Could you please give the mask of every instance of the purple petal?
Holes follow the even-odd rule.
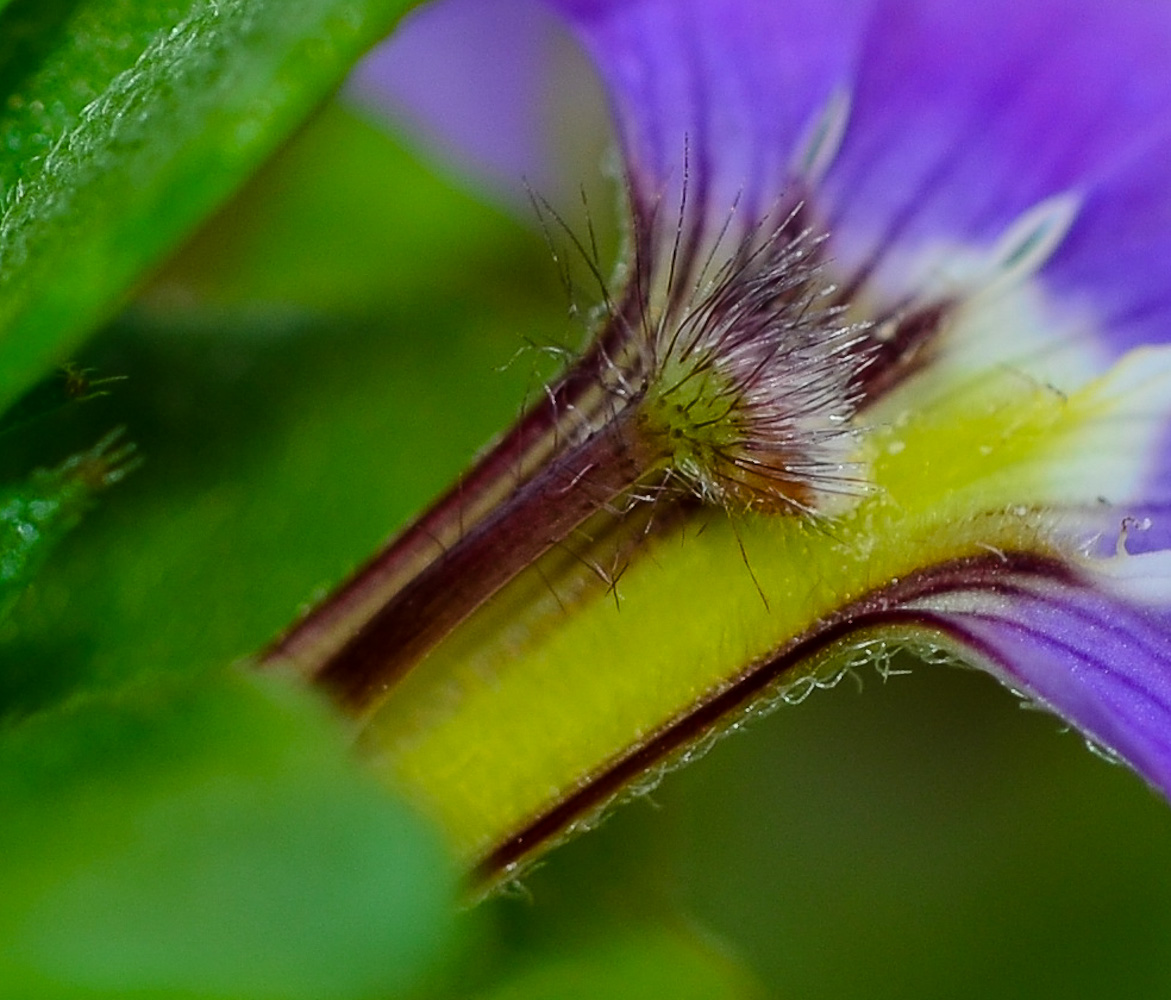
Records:
[[[1129,580],[1052,578],[1036,575],[992,576],[995,583],[917,601],[910,606],[981,656],[1004,682],[1052,710],[1095,742],[1120,757],[1164,793],[1171,796],[1171,610],[1140,598],[1166,598],[1150,590],[1166,590],[1168,563],[1164,555],[1122,557],[1134,564],[1125,573]]]
[[[1046,272],[1048,284],[1069,305],[1089,304],[1120,348],[1165,339],[1169,283],[1150,265],[1171,255],[1171,228],[1158,222],[1171,214],[1165,153],[1159,157],[1155,144],[1165,145],[1171,102],[1171,7],[1137,0],[1044,0],[1027,4],[1004,0],[972,4],[917,0],[879,0],[860,56],[851,126],[823,186],[839,254],[855,265],[878,256],[877,283],[899,286],[900,251],[940,242],[988,246],[1030,207],[1060,192],[1073,191],[1085,196],[1083,212]]]
[[[1171,273],[1163,263],[1171,259],[1171,121],[1167,128],[1109,170],[1089,189],[1076,224],[1046,271],[1047,282],[1055,294],[1072,304],[1084,303],[1092,310],[1118,350],[1171,338]]]
[[[931,247],[989,248],[1023,213],[1052,197],[1071,191],[1083,199],[1081,213],[1044,272],[1047,285],[1069,311],[1089,310],[1115,350],[1166,339],[1171,328],[1171,285],[1160,262],[1171,259],[1171,192],[1166,166],[1171,156],[1171,7],[1148,0],[989,0],[979,3],[901,0],[545,0],[576,32],[610,92],[635,194],[645,202],[675,197],[686,173],[689,197],[719,218],[737,200],[749,215],[764,213],[793,185],[795,165],[838,95],[853,101],[840,147],[814,198],[834,235],[834,253],[846,271],[864,270],[892,296],[916,291],[906,263]],[[387,95],[434,123],[447,142],[499,178],[523,172],[551,191],[547,153],[538,137],[551,50],[535,0],[447,0],[422,14],[358,75],[363,93]]]
[[[407,17],[397,32],[362,62],[349,81],[348,95],[359,104],[407,128],[446,160],[485,179],[497,193],[517,204],[525,199],[525,185],[552,197],[567,186],[574,191],[581,178],[566,176],[564,151],[574,149],[575,132],[603,121],[600,96],[589,86],[592,75],[561,22],[541,0],[441,0],[421,6]]]
[[[905,261],[931,245],[987,247],[1032,206],[1068,190],[1084,196],[1082,213],[1045,271],[1048,285],[1069,309],[1088,307],[1117,349],[1166,339],[1171,328],[1171,288],[1158,263],[1171,258],[1171,186],[1166,182],[1171,136],[1171,7],[1146,0],[988,0],[979,4],[917,0],[544,0],[564,16],[590,53],[611,95],[634,189],[646,202],[675,194],[687,169],[690,196],[721,214],[737,199],[752,212],[765,211],[793,182],[792,164],[836,93],[853,97],[844,139],[817,197],[835,236],[835,253],[847,269],[872,269],[875,283],[897,295],[907,292]],[[355,75],[354,93],[428,129],[442,147],[513,192],[522,176],[547,193],[583,180],[558,175],[549,93],[565,51],[540,0],[446,0],[421,9]]]
[[[833,252],[845,272],[865,272],[876,288],[897,296],[913,292],[922,273],[906,266],[930,252],[990,249],[1030,211],[1068,193],[1081,203],[1071,226],[1040,272],[1047,296],[1074,318],[1088,318],[1113,353],[1171,338],[1171,7],[1155,0],[784,0],[544,0],[568,20],[610,92],[634,197],[645,205],[677,195],[685,182],[689,201],[721,216],[733,203],[761,215],[790,190],[827,110],[850,104],[841,135],[810,199],[831,230]],[[1000,573],[991,586],[972,585],[910,606],[981,653],[1004,679],[1045,704],[1171,794],[1171,587],[1156,593],[1167,555],[1135,555],[1126,587],[1105,572],[1057,576]],[[466,53],[439,62],[440,74],[471,66],[476,87],[445,97],[431,84],[415,103],[466,107],[483,89],[526,112],[540,86],[527,60],[534,50],[526,20],[508,20],[522,2],[449,2],[440,9],[472,18]],[[506,174],[510,148],[529,160],[532,118],[505,119],[480,136],[476,120],[449,129],[450,140]],[[1127,497],[1127,513],[1171,513],[1171,459],[1154,468],[1143,496]],[[1167,516],[1135,541],[1132,552],[1171,545]],[[502,68],[515,84],[503,90],[480,86]],[[391,74],[372,79],[374,89],[399,86]]]
[[[714,206],[717,215],[737,200],[768,209],[792,180],[790,163],[803,136],[808,136],[835,93],[848,89],[854,74],[854,60],[871,3],[854,0],[790,0],[784,4],[745,0],[547,0],[566,16],[599,69],[613,102],[635,192],[650,202],[682,185],[686,155],[690,196]]]

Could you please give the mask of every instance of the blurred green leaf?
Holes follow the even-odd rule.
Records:
[[[475,266],[475,288],[508,292],[518,281],[517,261],[493,252],[493,241],[511,230],[489,210],[421,168],[382,130],[331,101],[163,268],[143,298],[161,317],[194,310],[234,310],[254,316],[266,309],[283,316],[295,311],[338,317],[363,317],[447,287],[457,294],[470,283],[453,264],[463,258]],[[532,260],[550,274],[551,267],[539,259]]]
[[[433,178],[390,140],[354,120],[343,126],[334,113],[309,128],[264,179],[310,206],[320,198],[342,214],[335,226],[373,216],[386,221],[378,262],[383,301],[368,299],[365,318],[308,313],[294,300],[272,297],[230,308],[203,300],[194,281],[176,292],[180,278],[95,341],[81,360],[104,374],[127,376],[107,396],[46,421],[2,456],[15,467],[37,463],[49,447],[81,447],[114,426],[125,425],[144,458],[143,467],[93,513],[15,613],[20,632],[0,646],[0,698],[15,712],[33,711],[79,688],[98,689],[161,671],[192,674],[254,652],[293,617],[298,607],[341,577],[452,478],[491,434],[513,417],[527,392],[537,392],[542,354],[524,351],[524,336],[567,327],[540,239]],[[368,152],[360,184],[338,135],[351,127]],[[306,231],[293,274],[318,266],[336,274]],[[227,276],[238,266],[261,271],[271,245],[257,234],[252,249],[261,262],[244,265],[241,252],[221,260]],[[317,177],[335,163],[337,187],[351,194],[348,202],[335,191],[318,192]],[[416,245],[428,267],[409,272],[399,264]],[[166,297],[194,302],[192,309],[162,308]],[[228,279],[205,274],[206,287],[226,287]],[[240,196],[241,211],[257,195],[253,186]],[[413,205],[404,206],[403,190],[413,191]],[[305,175],[299,164],[321,161]]]
[[[0,405],[7,405],[54,361],[62,360],[92,326],[109,315],[136,278],[211,208],[222,200],[341,77],[364,48],[385,33],[409,0],[195,0],[181,6],[167,0],[13,0],[0,11]]]
[[[463,281],[464,269],[487,271],[503,237],[531,254],[533,243],[497,217],[436,184],[380,134],[355,124],[364,155],[354,159],[335,127],[301,164],[336,158],[368,172],[365,189],[353,193],[349,218],[365,217],[377,179],[380,220],[387,222],[380,277],[402,275],[409,242],[426,233],[445,239],[407,282],[379,281],[379,318],[358,322],[302,316],[302,303],[275,300],[281,289],[213,320],[205,312],[157,311],[159,296],[94,344],[102,376],[129,376],[92,405],[50,413],[13,435],[3,457],[10,473],[68,443],[125,423],[147,455],[141,474],[90,522],[35,587],[1,651],[0,697],[10,721],[0,737],[0,887],[0,997],[384,997],[408,986],[441,946],[453,888],[441,852],[411,816],[360,775],[334,726],[305,700],[266,693],[221,668],[278,630],[313,589],[342,573],[460,463],[492,425],[508,418],[520,378],[502,379],[500,399],[439,421],[428,408],[428,378],[461,373],[459,358],[480,374],[507,360],[516,338],[456,332],[461,322],[411,303],[490,287],[490,278]],[[440,425],[444,459],[427,437],[391,462],[369,462],[419,420]],[[311,168],[299,187],[306,201],[331,206],[316,218],[330,218],[340,199]],[[289,258],[303,273],[315,262],[310,226]],[[439,357],[428,340],[395,336],[395,328],[430,331],[454,349]],[[256,250],[262,260],[283,237],[278,227]],[[406,189],[417,199],[410,208],[396,209]],[[227,275],[239,261],[220,258]],[[347,501],[364,516],[345,516]]]
[[[476,995],[476,1000],[598,1000],[663,1000],[749,1000],[764,994],[750,976],[726,957],[687,930],[653,926],[633,926],[614,936],[578,942],[574,947],[527,962],[498,985]]]
[[[446,935],[453,885],[441,852],[422,825],[355,770],[335,725],[305,696],[222,672],[211,682],[146,686],[120,695],[87,699],[9,730],[0,744],[0,796],[6,808],[0,839],[0,997],[215,997],[319,1000],[384,996],[410,985],[434,958]]]
[[[620,838],[606,837],[613,820],[604,829],[566,844],[524,877],[524,890],[491,897],[480,908],[496,935],[478,943],[475,962],[466,962],[460,976],[427,999],[524,1000],[542,998],[614,997],[618,1000],[691,1000],[747,1000],[763,996],[762,988],[735,948],[696,925],[679,907],[678,888],[670,876],[659,817],[644,805],[619,810]]]

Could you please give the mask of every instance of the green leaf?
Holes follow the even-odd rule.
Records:
[[[243,311],[367,317],[414,297],[460,283],[458,260],[470,250],[474,254],[480,287],[508,288],[518,281],[514,266],[484,246],[503,228],[488,210],[471,198],[459,196],[397,149],[385,131],[330,102],[163,268],[143,297],[161,322],[174,320],[177,305],[188,315],[193,311]]]
[[[102,377],[126,376],[105,397],[46,416],[15,437],[3,458],[23,462],[67,441],[90,442],[109,426],[126,424],[146,459],[141,469],[91,515],[45,569],[14,616],[20,632],[0,646],[0,700],[14,716],[38,713],[0,739],[0,942],[11,942],[0,963],[0,997],[212,997],[387,997],[439,947],[450,887],[438,849],[385,793],[363,781],[332,726],[300,702],[276,705],[218,667],[253,650],[289,619],[314,588],[338,576],[450,475],[491,429],[510,417],[530,366],[524,361],[503,377],[493,373],[518,347],[517,329],[534,329],[528,306],[464,327],[467,305],[501,293],[493,274],[518,260],[545,263],[539,243],[427,176],[389,139],[342,115],[321,134],[315,122],[294,141],[293,161],[320,164],[298,189],[300,200],[338,206],[338,192],[317,187],[323,169],[352,197],[347,219],[387,219],[384,283],[384,317],[358,325],[317,318],[222,316],[218,322],[141,308],[86,348]],[[369,158],[356,185],[343,142],[351,125]],[[404,285],[400,263],[422,235],[431,257]],[[459,407],[432,405],[434,385],[462,382]],[[302,274],[317,265],[320,242],[304,232]],[[265,260],[282,235],[262,227],[254,253]],[[288,183],[284,152],[265,183]],[[461,303],[435,308],[444,294]]]
[[[623,928],[623,933],[578,943],[576,947],[532,959],[498,985],[476,995],[476,1000],[593,1000],[604,997],[613,1000],[747,1000],[764,996],[762,990],[742,968],[685,929],[652,926]]]
[[[0,407],[9,403],[55,360],[61,360],[96,323],[109,316],[139,275],[228,194],[341,77],[363,49],[384,34],[409,0],[199,0],[180,5],[162,0],[14,0],[0,11]]]
[[[153,685],[129,693],[86,700],[9,730],[0,743],[0,799],[6,804],[0,842],[0,997],[81,997],[163,996],[324,1000],[385,996],[416,981],[445,939],[454,887],[442,853],[424,826],[355,769],[336,727],[308,697],[222,672],[201,684]]]
[[[143,466],[91,514],[13,614],[20,633],[0,648],[0,699],[13,713],[34,710],[74,692],[160,672],[193,673],[254,652],[286,625],[315,591],[333,584],[448,482],[492,433],[515,416],[519,400],[539,386],[537,351],[515,358],[526,334],[542,338],[567,327],[548,257],[540,239],[431,177],[385,135],[336,110],[312,122],[217,221],[247,218],[256,202],[267,220],[274,187],[302,206],[297,239],[281,227],[234,230],[225,255],[214,257],[215,233],[202,234],[200,274],[173,268],[145,307],[93,341],[81,359],[104,376],[126,376],[105,397],[44,419],[0,456],[22,468],[65,441],[82,448],[115,426],[126,426],[144,459]],[[307,289],[318,305],[328,299],[327,277],[366,288],[364,319],[305,314],[286,294]],[[370,259],[361,278],[338,263],[342,232],[359,230],[373,217],[384,242],[369,239]],[[228,287],[235,272],[253,273],[263,289],[260,301],[225,310],[230,294],[201,297]],[[192,313],[165,307],[165,300],[204,303]],[[354,141],[367,153],[361,164],[348,151]],[[312,217],[327,225],[326,235],[314,234]],[[335,183],[322,191],[322,172]]]

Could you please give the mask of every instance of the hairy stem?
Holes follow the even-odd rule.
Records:
[[[363,717],[375,709],[396,680],[423,658],[457,626],[530,565],[599,511],[627,502],[622,497],[658,465],[659,453],[641,430],[636,407],[619,409],[577,443],[562,445],[550,455],[533,430],[541,411],[531,414],[482,461],[473,474],[336,593],[274,645],[262,658],[263,665],[288,666],[324,687],[349,712]],[[517,483],[515,455],[521,449],[539,452],[544,461],[527,479]]]

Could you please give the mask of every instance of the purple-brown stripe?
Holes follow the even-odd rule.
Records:
[[[1008,553],[963,558],[912,574],[846,605],[806,633],[790,641],[773,656],[745,670],[726,687],[715,692],[590,778],[586,783],[488,853],[473,869],[472,885],[489,885],[518,866],[580,819],[596,814],[640,776],[652,772],[695,743],[737,712],[742,711],[798,667],[852,635],[882,627],[897,626],[928,629],[965,641],[942,619],[928,611],[904,607],[910,602],[953,591],[979,589],[1010,593],[1018,588],[1013,579],[1022,575],[1067,582],[1073,579],[1069,566],[1055,559],[1028,552]]]

